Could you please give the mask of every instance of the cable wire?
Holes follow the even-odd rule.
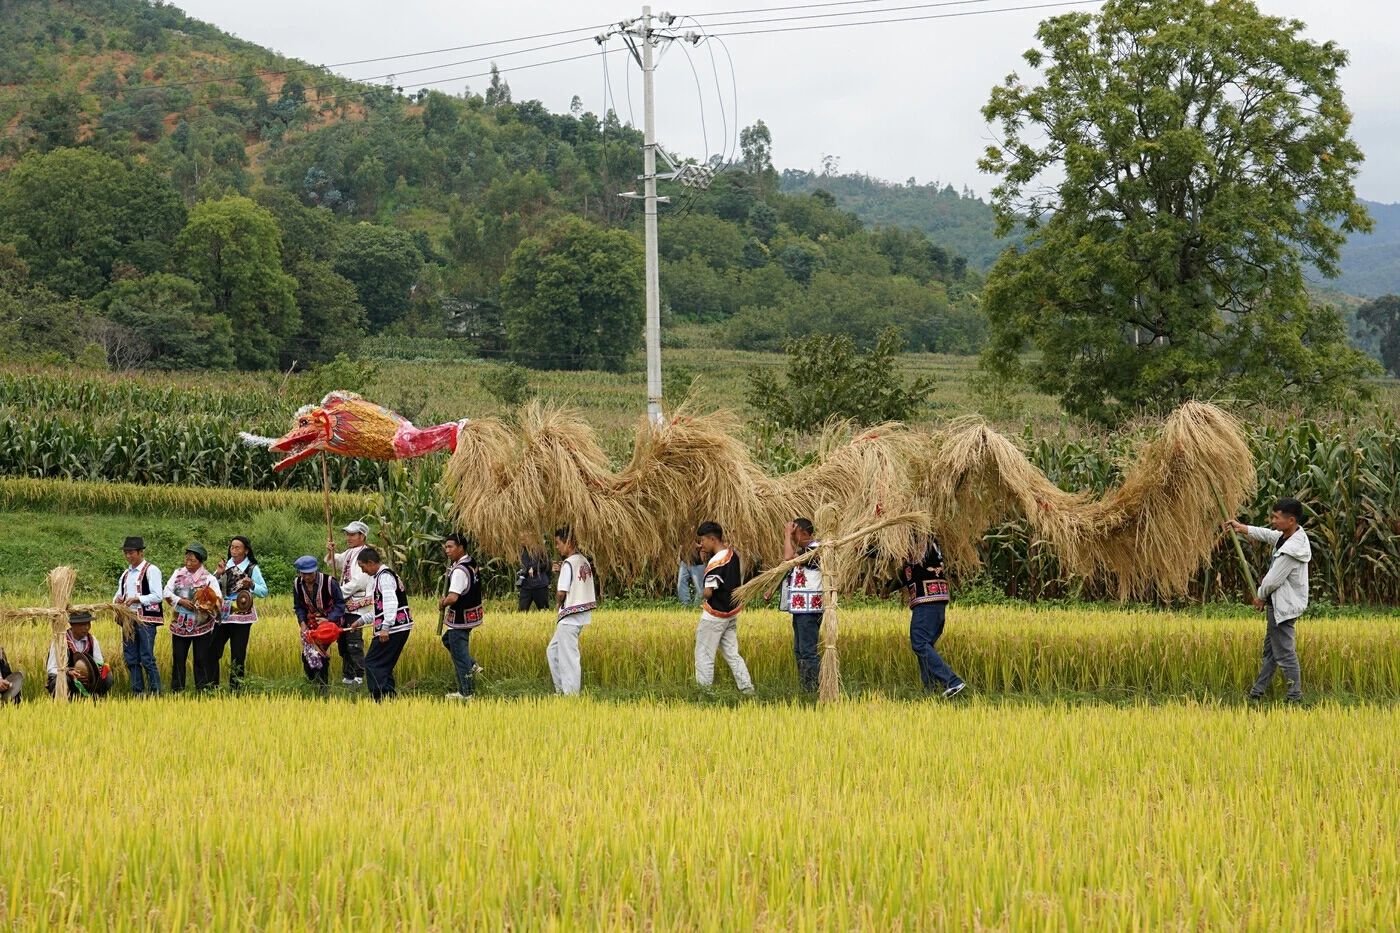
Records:
[[[1077,6],[1100,3],[1104,0],[1056,0],[1058,1],[1030,5],[936,14],[888,19],[852,22],[819,24],[770,28],[766,29],[733,31],[713,34],[717,36],[741,36],[819,30],[846,27],[901,23],[1025,11],[1062,7]],[[751,21],[735,25],[750,25],[761,21]]]

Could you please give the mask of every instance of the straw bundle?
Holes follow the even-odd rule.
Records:
[[[73,567],[65,565],[52,569],[46,576],[51,605],[47,607],[34,607],[0,611],[0,621],[48,621],[51,628],[51,649],[56,659],[67,656],[64,637],[69,627],[69,614],[75,612],[112,612],[123,629],[125,637],[131,637],[136,617],[128,607],[111,603],[79,605],[72,605],[71,600],[76,581],[76,571]],[[66,677],[57,677],[55,684],[55,700],[62,703],[68,699],[68,685]]]
[[[730,542],[749,562],[774,563],[782,549],[781,527],[796,514],[810,516],[825,535],[875,524],[858,560],[841,557],[836,578],[847,592],[874,576],[887,576],[931,528],[954,566],[967,570],[977,565],[979,544],[988,527],[1020,515],[1055,549],[1069,573],[1114,579],[1122,597],[1179,594],[1216,543],[1216,498],[1236,509],[1254,485],[1254,466],[1238,422],[1214,406],[1188,403],[1167,419],[1158,438],[1141,446],[1121,485],[1099,500],[1057,488],[1015,445],[979,419],[961,419],[940,432],[920,432],[898,425],[878,425],[845,442],[845,429],[833,429],[823,438],[821,459],[815,466],[778,478],[766,476],[739,441],[739,425],[731,414],[696,416],[683,409],[665,425],[640,424],[630,463],[615,473],[591,429],[567,410],[534,403],[524,411],[518,430],[492,419],[465,424],[446,476],[457,522],[491,555],[513,558],[520,533],[569,524],[604,573],[630,580],[670,568],[701,520],[718,521]],[[927,511],[929,527],[880,522],[886,516]]]

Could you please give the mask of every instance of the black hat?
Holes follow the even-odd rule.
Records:
[[[68,621],[69,625],[91,623],[94,618],[92,613],[87,611],[70,611],[68,615]]]
[[[145,547],[143,538],[139,536],[128,536],[125,540],[122,547],[122,551],[144,551]]]

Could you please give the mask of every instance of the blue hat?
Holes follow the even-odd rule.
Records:
[[[303,573],[308,573],[317,571],[319,566],[316,558],[309,555],[305,555],[296,559],[293,564],[296,571]]]

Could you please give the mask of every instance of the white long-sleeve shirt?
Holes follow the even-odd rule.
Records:
[[[142,606],[148,607],[157,606],[162,602],[164,589],[161,570],[153,564],[146,563],[146,575],[150,581],[150,594],[141,595],[141,576],[136,573],[137,567],[128,567],[120,577],[113,601],[120,602],[131,597],[137,598]]]
[[[365,546],[361,545],[334,555],[334,569],[349,611],[361,609],[371,600],[373,587],[373,577],[365,573],[356,560]]]
[[[99,666],[105,665],[105,659],[99,644],[95,636],[90,634],[83,639],[75,639],[70,636],[66,639],[68,646],[76,650],[89,654]],[[58,669],[54,651],[51,643],[46,664],[46,672],[57,677]],[[63,669],[67,670],[66,662]]]

